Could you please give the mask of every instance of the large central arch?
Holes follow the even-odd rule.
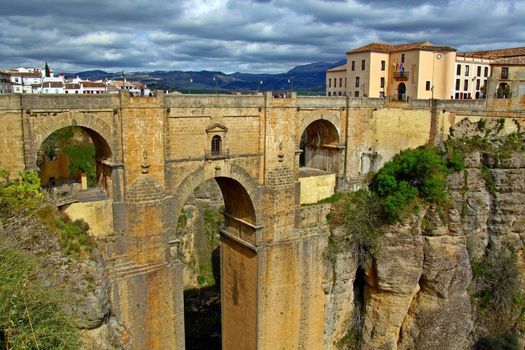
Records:
[[[253,204],[257,202],[257,188],[256,184],[246,171],[240,167],[233,165],[221,173],[211,173],[209,167],[214,166],[216,162],[212,162],[199,168],[186,177],[174,192],[176,198],[175,213],[178,217],[184,204],[188,199],[195,188],[211,179],[216,181],[221,191],[224,203],[224,226],[221,230],[220,247],[220,271],[222,346],[223,349],[255,349],[257,340],[257,255],[255,246],[260,228],[257,224],[257,207]],[[184,312],[182,309],[176,312]]]

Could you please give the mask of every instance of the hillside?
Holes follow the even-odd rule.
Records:
[[[325,71],[342,64],[346,61],[342,60],[334,63],[319,62],[298,66],[284,73],[273,74],[235,73],[229,74],[217,71],[163,71],[141,72],[122,72],[111,73],[100,70],[95,70],[72,73],[66,73],[65,77],[79,77],[85,79],[95,80],[107,78],[112,79],[122,79],[123,75],[129,81],[139,81],[146,84],[152,89],[156,89],[172,91],[176,90],[186,93],[206,93],[217,91],[221,92],[248,91],[258,91],[262,90],[269,91],[297,91],[302,94],[324,94],[325,88]]]

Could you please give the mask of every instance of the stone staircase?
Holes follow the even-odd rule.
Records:
[[[140,265],[131,260],[127,255],[116,255],[109,259],[110,272],[109,274],[112,280],[120,280],[125,279],[139,275],[146,274],[162,268],[168,265],[166,262],[162,262],[152,263],[144,265]]]

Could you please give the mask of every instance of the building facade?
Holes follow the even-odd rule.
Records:
[[[347,52],[347,64],[328,70],[326,76],[326,96],[342,96],[379,98],[388,97],[394,100],[405,100],[409,98],[422,99],[479,99],[486,97],[492,66],[498,60],[525,55],[525,48],[519,48],[459,53],[453,47],[433,44],[428,42],[393,45],[381,43],[372,43]],[[342,79],[347,82],[344,87],[336,84]]]

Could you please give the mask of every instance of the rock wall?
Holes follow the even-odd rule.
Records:
[[[365,268],[363,285],[355,286],[360,279],[356,255],[350,251],[341,252],[328,269],[332,284],[327,295],[325,331],[325,349],[477,349],[477,343],[486,335],[500,335],[513,329],[518,331],[518,342],[516,349],[525,347],[525,338],[519,331],[523,326],[523,317],[519,310],[498,321],[477,304],[476,286],[472,266],[484,257],[491,248],[515,253],[521,277],[521,292],[523,296],[525,271],[524,251],[525,233],[525,155],[516,153],[498,164],[477,152],[467,156],[465,170],[449,176],[449,192],[455,204],[454,208],[443,211],[428,206],[420,207],[418,213],[400,223],[388,226],[381,240],[380,250]],[[361,301],[355,292],[359,287],[365,292]],[[341,236],[341,227],[331,233]],[[353,339],[359,339],[358,345]]]

